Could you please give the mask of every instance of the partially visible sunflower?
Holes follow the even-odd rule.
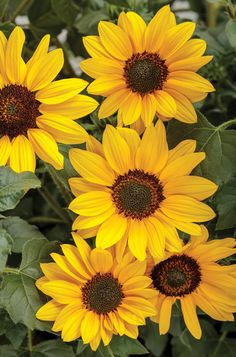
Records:
[[[73,120],[89,114],[97,107],[98,103],[93,99],[84,95],[77,95],[88,85],[86,81],[76,78],[53,81],[63,67],[63,51],[59,48],[48,53],[50,36],[46,35],[42,39],[34,53],[26,64],[21,56],[25,38],[24,32],[20,27],[16,27],[12,32],[7,40],[4,34],[0,30],[0,166],[8,164],[15,172],[28,171],[35,171],[36,162],[35,153],[44,161],[50,163],[57,169],[62,169],[64,164],[64,157],[59,153],[57,143],[76,144],[85,142],[88,136],[85,130]]]
[[[92,58],[84,60],[81,64],[82,70],[95,79],[88,87],[88,92],[106,97],[101,106],[98,114],[100,119],[108,117],[118,111],[118,124],[130,125],[141,118],[146,126],[150,125],[156,113],[159,118],[174,118],[187,123],[193,123],[197,121],[197,116],[192,103],[196,102],[205,98],[208,92],[214,91],[213,86],[205,79],[194,72],[212,60],[212,56],[203,56],[206,48],[205,40],[198,39],[190,39],[195,29],[195,24],[191,22],[186,22],[176,25],[175,17],[168,5],[160,9],[147,26],[144,20],[134,12],[120,13],[117,25],[110,22],[100,21],[98,28],[99,36],[85,36],[84,41],[85,47]]]
[[[52,299],[39,309],[36,315],[39,320],[54,321],[52,331],[57,332],[61,331],[62,339],[67,342],[82,337],[83,343],[90,343],[91,349],[96,350],[102,340],[104,345],[108,345],[113,334],[126,335],[134,339],[138,338],[138,325],[145,325],[145,318],[156,315],[155,307],[148,300],[156,295],[155,289],[150,289],[151,279],[145,276],[146,262],[136,261],[128,251],[119,263],[114,255],[109,251],[96,248],[91,250],[88,244],[78,236],[74,235],[74,239],[77,247],[69,244],[61,245],[64,256],[54,253],[50,254],[56,263],[40,264],[45,276],[39,279],[36,284],[38,288]]]
[[[77,196],[71,203],[69,208],[80,216],[75,220],[72,229],[77,230],[85,238],[96,236],[96,247],[107,248],[122,240],[128,241],[129,248],[136,258],[141,260],[145,259],[147,246],[152,256],[163,256],[165,248],[176,251],[182,249],[181,241],[178,236],[176,228],[190,234],[200,234],[201,228],[195,223],[207,221],[216,216],[213,210],[204,203],[200,202],[214,193],[217,187],[214,183],[204,178],[196,176],[189,176],[190,172],[206,157],[204,152],[194,153],[196,145],[195,140],[185,140],[171,150],[168,149],[164,124],[159,120],[156,126],[151,126],[146,129],[141,140],[134,129],[124,128],[117,128],[107,125],[103,135],[103,143],[98,142],[95,138],[91,137],[87,145],[87,151],[79,149],[71,149],[69,153],[70,160],[74,168],[82,177],[69,179],[69,183],[73,193]]]
[[[202,333],[198,318],[196,309],[197,307],[214,319],[221,321],[233,321],[236,310],[236,264],[230,265],[220,265],[217,261],[228,257],[236,253],[236,240],[233,238],[228,238],[208,241],[208,230],[203,226],[201,226],[202,231],[200,236],[192,236],[190,242],[184,246],[182,252],[177,254],[173,254],[167,253],[164,260],[154,262],[151,258],[149,261],[147,275],[151,277],[153,282],[153,286],[157,291],[159,295],[150,301],[154,303],[157,309],[157,315],[152,320],[159,323],[159,329],[161,335],[169,332],[171,315],[173,305],[176,301],[180,301],[183,318],[188,329],[195,338],[200,339]]]

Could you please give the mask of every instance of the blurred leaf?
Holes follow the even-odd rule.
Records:
[[[141,355],[149,353],[149,352],[138,340],[132,339],[126,336],[116,336],[114,335],[109,345],[112,350],[117,355],[123,357],[134,354],[135,355]]]
[[[107,3],[118,6],[123,7],[129,7],[129,4],[127,0],[106,0]]]
[[[18,217],[7,217],[4,219],[0,220],[0,229],[2,228],[7,231],[7,232],[10,236],[13,242],[12,249],[13,253],[20,253],[22,250],[24,243],[31,239],[36,238],[44,238],[43,234],[39,231],[37,227],[29,224],[25,221],[22,219]]]
[[[8,4],[9,0],[1,0],[0,3],[0,19],[3,19],[6,11],[7,9]]]
[[[160,335],[159,333],[159,329],[157,324],[152,322],[151,320],[147,320],[146,325],[146,326],[141,329],[141,336],[142,338],[145,342],[145,346],[150,350],[153,355],[157,357],[161,356],[167,344],[168,340],[168,336],[166,335]]]
[[[76,7],[72,0],[51,0],[51,3],[53,11],[55,12],[59,19],[69,25],[72,25],[78,13],[78,7]]]
[[[227,23],[225,29],[226,34],[230,43],[232,47],[236,48],[236,19],[230,19]]]
[[[12,240],[10,236],[7,232],[6,230],[0,228],[0,271],[1,273],[4,269],[5,268],[8,257],[8,255],[11,251]]]
[[[58,339],[59,340],[52,340],[43,342],[33,347],[32,357],[75,357],[75,355],[71,346],[70,346]]]
[[[14,325],[16,324],[11,323],[11,326],[10,323],[6,331],[6,336],[13,346],[13,347],[17,349],[20,347],[24,340],[27,333],[27,330],[25,326],[21,324]]]
[[[198,112],[198,122],[195,124],[185,124],[175,121],[170,122],[168,128],[168,137],[171,148],[176,145],[181,141],[187,139],[195,139],[197,142],[197,151],[204,151],[206,154],[206,159],[194,170],[194,174],[202,176],[211,179],[217,184],[221,184],[230,179],[231,177],[236,175],[236,167],[235,163],[236,151],[236,132],[233,130],[224,130],[223,126],[216,127],[209,123],[205,116]]]
[[[231,228],[236,226],[236,178],[233,178],[224,184],[217,193],[216,196],[216,202],[218,214],[218,218],[217,222],[216,227],[217,230],[221,230]]]
[[[19,356],[17,352],[17,350],[15,350],[13,346],[9,345],[0,345],[0,357],[17,357]]]
[[[0,167],[0,211],[5,211],[14,208],[18,204],[20,200],[30,188],[37,188],[41,186],[40,180],[32,173],[30,172],[16,173],[8,167]]]
[[[99,21],[104,20],[108,20],[109,18],[108,14],[105,13],[103,9],[99,11],[94,11],[90,10],[89,12],[83,14],[83,16],[77,19],[74,25],[79,32],[83,34],[93,34],[97,33],[97,26]]]

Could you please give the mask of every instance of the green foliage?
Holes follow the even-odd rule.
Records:
[[[202,340],[195,340],[186,329],[178,307],[174,307],[169,334],[161,337],[157,325],[148,320],[147,325],[140,328],[139,340],[134,340],[124,336],[114,336],[108,348],[101,345],[95,353],[80,340],[70,344],[64,343],[50,329],[51,324],[38,321],[35,317],[36,310],[46,302],[45,297],[36,289],[35,282],[41,275],[40,263],[51,261],[50,253],[59,250],[59,242],[71,242],[71,226],[74,216],[67,208],[72,198],[67,179],[77,175],[68,161],[69,145],[60,145],[60,151],[65,157],[65,170],[57,171],[39,161],[35,175],[29,172],[18,174],[7,167],[0,167],[0,337],[0,357],[129,357],[133,355],[147,355],[151,357],[222,357],[234,357],[236,347],[235,341],[236,327],[235,322],[215,322],[199,311],[203,333]],[[79,57],[89,57],[82,42],[83,35],[97,35],[97,25],[101,19],[116,22],[120,11],[137,11],[148,22],[158,9],[168,3],[177,9],[176,14],[189,19],[189,10],[194,11],[198,21],[195,36],[207,40],[207,54],[215,55],[213,60],[199,72],[214,84],[216,91],[195,106],[198,110],[198,123],[190,125],[173,120],[167,123],[168,139],[171,148],[183,139],[195,139],[197,143],[197,150],[206,152],[206,158],[193,173],[214,180],[219,186],[218,192],[207,202],[217,211],[217,218],[208,225],[212,239],[235,235],[236,223],[236,167],[235,163],[236,151],[236,55],[236,10],[235,1],[225,0],[189,0],[185,8],[179,12],[177,0],[0,0],[0,30],[8,36],[16,24],[26,19],[17,16],[27,16],[30,25],[23,25],[26,30],[26,41],[23,58],[29,59],[42,36],[48,33],[51,35],[51,46],[64,48],[65,64],[59,78],[80,76],[90,82],[90,78],[79,72]],[[106,123],[116,124],[116,116],[111,117],[108,121],[98,120],[96,112],[79,121],[88,132],[100,140]],[[181,17],[177,17],[178,22],[182,21]]]

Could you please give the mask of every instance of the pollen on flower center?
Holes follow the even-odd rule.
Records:
[[[152,278],[154,287],[158,290],[163,294],[167,296],[183,296],[192,293],[199,285],[201,281],[201,276],[200,267],[196,260],[189,256],[184,254],[182,255],[174,255],[167,259],[155,265],[151,273],[151,278]]]
[[[111,273],[102,274],[98,273],[82,287],[82,299],[84,304],[86,308],[95,312],[98,314],[105,314],[115,310],[120,304],[124,296],[121,285],[117,279],[113,277]]]
[[[138,219],[140,220],[153,214],[159,206],[160,202],[164,199],[162,186],[160,182],[156,176],[148,173],[146,173],[142,170],[136,170],[130,170],[127,174],[118,176],[112,187],[112,193],[113,201],[118,209],[119,213],[123,213],[126,217],[130,217],[134,219]]]
[[[167,78],[169,72],[164,60],[161,59],[157,53],[150,53],[146,52],[134,54],[131,58],[127,60],[124,69],[124,75],[127,85],[133,92],[137,92],[142,95],[156,91],[155,90],[162,89],[163,85]]]
[[[40,104],[35,98],[35,94],[31,92],[25,87],[21,85],[11,84],[0,89],[0,135],[7,135],[11,138],[15,137],[19,135],[26,135],[28,128],[36,128],[36,119],[40,114],[38,109]]]

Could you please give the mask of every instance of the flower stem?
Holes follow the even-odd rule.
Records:
[[[28,327],[28,335],[27,333],[28,341],[27,339],[28,343],[28,349],[30,357],[32,357],[33,353],[32,354],[33,350],[32,337],[32,332]]]

